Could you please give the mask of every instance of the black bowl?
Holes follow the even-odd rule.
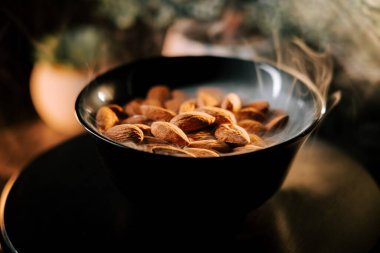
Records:
[[[160,224],[175,231],[186,226],[186,231],[195,231],[195,227],[202,227],[196,231],[199,237],[202,233],[209,238],[211,234],[219,237],[227,231],[235,231],[236,226],[240,225],[246,214],[266,201],[279,189],[287,173],[294,156],[306,138],[318,124],[325,111],[325,102],[316,89],[301,82],[289,74],[269,65],[236,59],[204,56],[206,57],[181,57],[169,58],[161,57],[143,60],[124,65],[110,71],[93,80],[79,95],[76,102],[76,114],[81,124],[96,139],[101,155],[117,186],[134,206],[139,214],[144,213],[145,224]],[[259,151],[224,156],[216,158],[190,158],[160,155],[140,151],[121,145],[106,138],[97,131],[95,125],[95,114],[99,107],[112,103],[124,103],[134,97],[144,97],[148,89],[155,84],[165,84],[172,88],[180,88],[190,91],[201,85],[214,86],[238,93],[246,101],[260,99],[268,100],[273,108],[279,108],[289,113],[289,122],[286,127],[278,136],[278,143]]]

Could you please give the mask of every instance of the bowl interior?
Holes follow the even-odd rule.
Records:
[[[173,89],[181,89],[185,91],[191,96],[195,96],[196,89],[201,86],[209,86],[221,88],[226,92],[234,92],[241,96],[245,103],[256,100],[267,100],[273,108],[284,110],[289,114],[289,122],[283,131],[276,135],[276,144],[288,141],[300,135],[304,135],[316,126],[324,112],[325,104],[320,94],[301,81],[287,73],[267,64],[237,59],[205,56],[198,57],[161,57],[143,60],[121,66],[98,77],[82,90],[76,101],[76,113],[80,122],[89,132],[106,141],[121,147],[121,144],[111,141],[102,136],[96,129],[95,122],[95,116],[97,111],[101,106],[112,103],[123,104],[134,97],[144,97],[151,86],[158,84],[164,84]]]

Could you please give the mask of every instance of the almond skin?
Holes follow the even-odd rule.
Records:
[[[103,106],[97,111],[96,118],[96,124],[100,131],[104,131],[112,127],[116,124],[118,123],[119,119],[115,112],[110,108],[107,106]]]
[[[266,125],[267,130],[270,132],[272,132],[280,129],[285,127],[288,121],[289,117],[287,114],[280,114],[282,115],[278,115],[271,119]]]
[[[197,108],[196,111],[204,112],[211,115],[215,117],[215,123],[219,125],[220,124],[228,123],[232,124],[236,124],[236,119],[234,115],[234,114],[227,110],[221,108],[208,106],[204,106],[204,107]]]
[[[219,157],[219,154],[214,151],[208,149],[200,148],[185,148],[184,150],[192,154],[196,157]]]
[[[266,128],[261,122],[253,120],[248,119],[237,122],[239,123],[237,124],[242,127],[249,133],[253,133],[261,136],[262,135],[266,132]]]
[[[124,112],[129,116],[131,116],[141,114],[140,106],[141,106],[143,100],[141,99],[134,99],[124,105]]]
[[[223,98],[223,91],[217,88],[211,87],[204,87],[206,88],[202,88],[198,89],[197,94],[197,104],[199,107],[206,106],[218,106],[220,105]]]
[[[223,153],[229,152],[230,150],[230,148],[226,143],[222,142],[217,141],[219,140],[212,139],[214,140],[208,139],[210,140],[202,140],[194,141],[190,142],[189,147],[195,148],[210,149]]]
[[[236,152],[246,152],[255,151],[263,149],[263,147],[257,146],[250,144],[243,146],[234,148],[233,151]]]
[[[146,116],[142,115],[134,115],[122,120],[121,123],[124,124],[149,124],[151,122]]]
[[[255,101],[250,103],[245,106],[246,108],[248,107],[252,107],[264,113],[267,113],[269,111],[270,107],[270,105],[268,101],[264,100],[257,100],[259,101]]]
[[[233,93],[229,93],[229,95],[228,93],[222,102],[221,107],[221,108],[234,112],[236,112],[240,110],[242,106],[241,100],[239,96],[237,94]]]
[[[255,108],[251,107],[247,107],[240,110],[236,113],[236,117],[239,121],[247,119],[251,119],[256,120],[262,122],[266,120],[267,118],[267,116],[263,113]]]
[[[247,133],[245,129],[235,124],[222,124],[216,129],[215,134],[216,138],[221,142],[225,142],[228,144],[235,146],[243,146],[249,143],[250,142],[250,138],[248,133]]]
[[[143,131],[138,127],[134,125],[130,124],[120,124],[122,125],[117,125],[110,128],[106,130],[104,134],[109,138],[117,142],[121,143],[128,142],[133,141],[131,142],[139,143],[143,140],[144,136]]]
[[[168,99],[170,98],[171,94],[169,87],[164,85],[158,85],[151,87],[147,93],[147,97],[146,95],[147,100],[156,100],[160,102],[162,104]]]
[[[197,112],[193,111],[195,112],[190,112],[182,113],[178,115],[171,119],[170,123],[174,124],[180,128],[185,132],[190,132],[202,129],[209,126],[215,122],[215,117],[212,116],[206,113],[201,112]]]
[[[160,145],[152,146],[150,148],[151,152],[155,153],[156,154],[171,155],[180,156],[191,157],[195,158],[196,156],[189,152],[183,149],[177,148],[169,145],[165,145],[159,144]]]
[[[190,99],[190,100],[185,101],[180,105],[179,112],[180,113],[188,112],[193,111],[196,109],[197,105],[195,100],[194,99]]]
[[[168,122],[162,122],[158,121],[151,124],[151,131],[153,135],[154,136],[158,138],[177,145],[182,146],[187,146],[190,142],[187,136],[186,135],[180,128],[173,124]]]
[[[169,121],[176,115],[175,112],[169,110],[161,107],[149,105],[143,105],[140,107],[143,115],[147,117],[149,119],[155,121]]]

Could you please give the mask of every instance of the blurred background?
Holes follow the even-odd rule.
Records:
[[[362,165],[379,183],[380,118],[380,1],[372,0],[335,1],[277,0],[210,0],[206,1],[170,0],[82,0],[78,1],[66,0],[49,1],[45,0],[1,0],[0,5],[0,176],[2,184],[16,171],[21,169],[39,154],[82,132],[82,128],[76,122],[73,105],[76,96],[86,83],[99,74],[122,63],[156,55],[209,54],[235,56],[247,59],[262,56],[294,65],[299,62],[286,52],[286,43],[300,37],[303,43],[297,42],[300,49],[304,43],[314,50],[307,55],[323,66],[319,68],[312,62],[302,61],[309,78],[318,83],[332,82],[330,88],[320,87],[327,95],[338,89],[343,92],[342,102],[331,113],[317,133],[317,137],[340,149]]]

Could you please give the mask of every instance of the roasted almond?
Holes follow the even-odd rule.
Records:
[[[175,112],[169,110],[161,107],[155,106],[146,105],[142,105],[140,108],[143,115],[144,115],[149,119],[155,121],[169,121],[176,115]]]
[[[244,106],[247,107],[252,107],[260,111],[261,112],[265,113],[269,111],[270,105],[268,101],[264,100],[257,100],[259,101],[255,101],[250,103]]]
[[[202,106],[204,107],[197,108],[196,111],[204,112],[211,115],[215,117],[215,122],[216,124],[220,124],[227,123],[234,124],[236,123],[236,119],[233,113],[227,110],[221,108],[209,106]]]
[[[221,107],[221,108],[234,112],[236,112],[240,110],[242,106],[241,100],[239,96],[237,94],[233,93],[229,93],[229,95],[228,93],[222,102]]]
[[[180,90],[172,90],[171,95],[173,99],[181,100],[184,101],[188,99],[188,97],[186,93]]]
[[[103,106],[97,111],[96,118],[96,124],[99,130],[104,131],[112,127],[117,123],[118,123],[119,119],[115,112],[112,109],[107,106]]]
[[[151,127],[149,125],[137,123],[138,124],[133,124],[133,125],[138,127],[139,128],[143,131],[144,135],[151,135]]]
[[[249,133],[253,133],[258,135],[262,135],[266,132],[266,128],[261,122],[254,120],[247,119],[238,122],[238,125],[242,127]]]
[[[181,146],[187,146],[190,142],[187,136],[186,135],[180,128],[173,124],[168,122],[161,122],[160,121],[152,123],[151,127],[151,131],[153,135],[154,136],[161,139],[174,144]]]
[[[142,115],[134,115],[122,120],[121,123],[124,124],[149,124],[151,120],[149,120],[146,116]]]
[[[236,117],[239,121],[247,119],[251,119],[256,120],[262,122],[266,120],[267,116],[263,113],[255,108],[251,107],[247,107],[240,110],[236,113]]]
[[[157,85],[152,87],[151,87],[147,93],[147,100],[156,100],[160,102],[162,104],[168,99],[170,98],[171,93],[169,87],[168,87],[164,85]]]
[[[219,157],[219,154],[214,151],[208,149],[200,148],[184,148],[185,151],[192,154],[196,157]]]
[[[265,141],[259,136],[253,133],[249,133],[250,140],[250,144],[253,144],[257,146],[265,147],[266,145]]]
[[[197,104],[199,107],[206,106],[218,106],[220,105],[223,98],[223,91],[217,88],[211,87],[205,87],[197,90]]]
[[[195,132],[189,133],[187,134],[188,138],[192,140],[192,141],[203,140],[211,140],[209,139],[215,140],[215,136],[213,135],[213,131],[212,131],[209,129],[205,129]]]
[[[255,151],[263,149],[263,147],[257,146],[250,144],[243,146],[234,148],[233,151],[236,152],[246,152]]]
[[[278,130],[285,127],[288,121],[289,117],[287,114],[281,114],[277,116],[276,116],[273,118],[265,125],[268,131],[271,132]]]
[[[211,115],[206,113],[193,111],[194,112],[188,112],[179,114],[172,118],[170,122],[175,125],[182,129],[185,132],[190,132],[202,129],[209,126],[215,122],[215,117],[211,116]]]
[[[250,142],[250,138],[248,133],[247,133],[245,129],[235,124],[222,124],[215,130],[215,135],[218,141],[227,143],[234,146],[243,146],[249,143]]]
[[[217,140],[213,139],[209,139],[207,140],[202,140],[194,141],[190,142],[189,147],[197,148],[210,149],[215,150],[219,152],[224,153],[229,152],[231,148],[225,143],[224,142],[220,142]]]
[[[143,144],[169,144],[168,142],[162,139],[152,136],[144,135]]]
[[[180,106],[181,106],[183,101],[179,99],[171,99],[164,102],[164,104],[165,108],[172,111],[177,113],[179,110]]]
[[[148,105],[160,107],[163,107],[163,103],[160,101],[156,99],[145,99],[142,103],[142,105]]]
[[[196,109],[197,105],[195,100],[194,99],[190,99],[190,100],[185,101],[181,104],[179,109],[179,113],[189,112],[190,111],[194,111]]]
[[[133,141],[131,142],[139,143],[143,140],[144,136],[143,131],[138,127],[134,125],[130,124],[122,124],[120,125],[116,125],[106,130],[104,134],[109,138],[117,142],[121,143],[128,142]]]
[[[195,159],[195,155],[183,149],[178,148],[168,145],[163,145],[159,144],[161,145],[153,146],[150,148],[153,153],[157,154],[170,155],[181,156],[190,157],[194,157]]]
[[[125,104],[124,108],[124,112],[130,116],[141,114],[140,106],[141,106],[143,100],[141,99],[134,99],[129,102]]]

